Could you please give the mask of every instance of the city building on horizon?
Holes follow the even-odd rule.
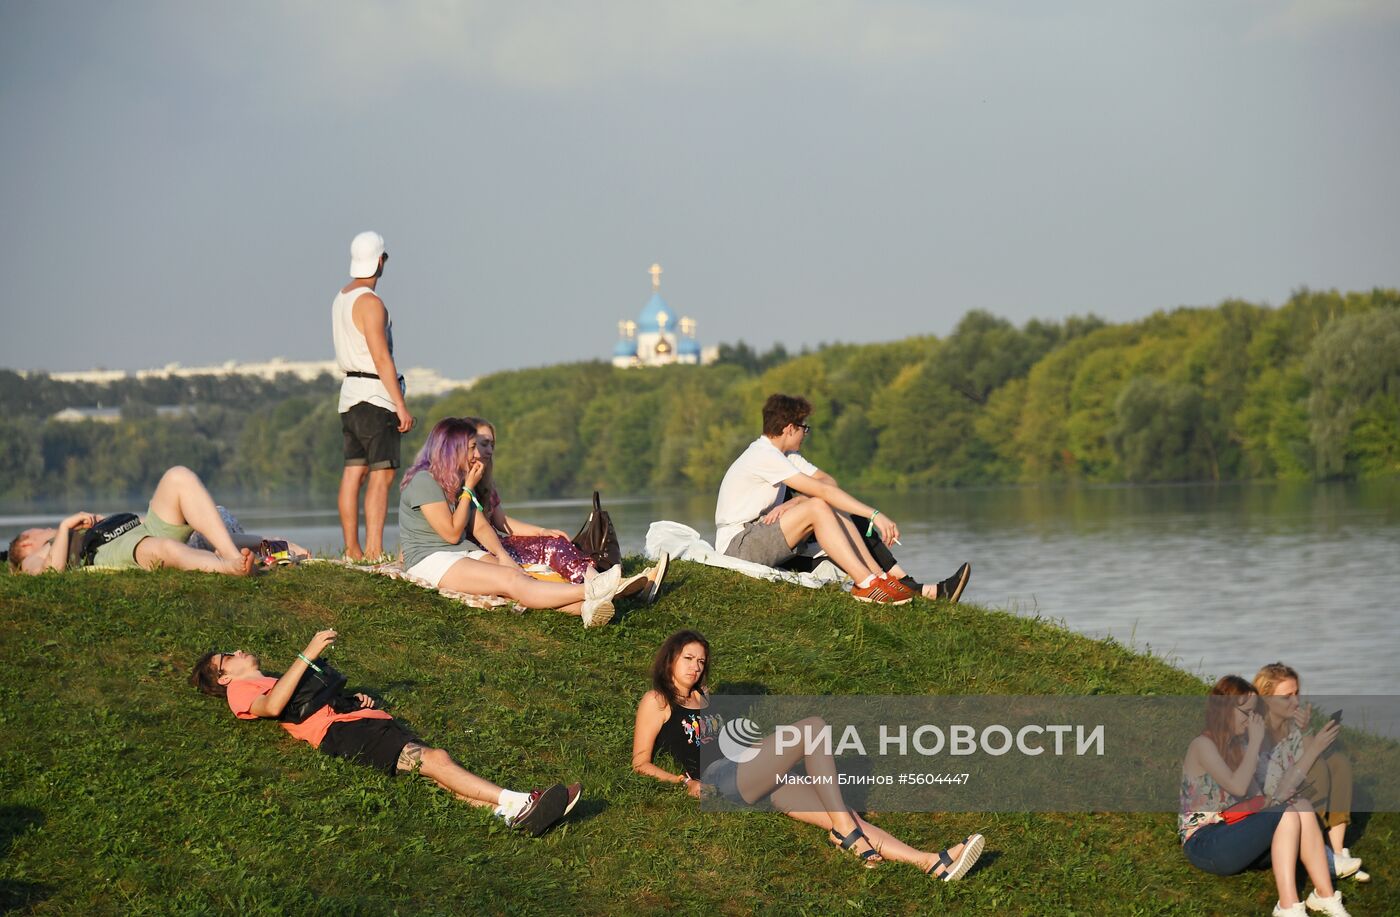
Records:
[[[689,316],[681,316],[677,322],[674,314],[659,293],[661,265],[654,263],[649,271],[652,277],[652,294],[636,320],[618,322],[619,339],[613,350],[612,365],[621,368],[651,367],[676,364],[691,365],[708,365],[718,358],[718,347],[702,348],[696,337],[697,323]],[[676,332],[667,331],[674,324]]]
[[[100,369],[56,372],[19,371],[20,376],[46,375],[55,381],[106,384],[132,378],[140,380],[208,376],[222,377],[235,376],[250,376],[271,380],[282,374],[290,374],[303,381],[311,381],[322,375],[339,378],[341,373],[335,361],[290,361],[278,356],[267,361],[243,363],[231,360],[220,364],[201,366],[184,366],[176,361],[163,367],[132,371]],[[410,395],[440,395],[459,388],[470,389],[477,379],[455,380],[446,378],[435,369],[415,367],[403,370],[406,386]]]

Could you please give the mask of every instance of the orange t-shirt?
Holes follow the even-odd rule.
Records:
[[[281,726],[293,737],[307,742],[318,749],[329,727],[335,723],[371,718],[392,719],[391,715],[380,709],[364,708],[344,713],[335,713],[329,706],[325,706],[300,723],[281,722]],[[250,709],[257,698],[270,692],[278,681],[270,676],[261,677],[234,681],[227,686],[227,702],[232,711],[239,719],[259,719]]]

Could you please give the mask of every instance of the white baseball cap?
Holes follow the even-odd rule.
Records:
[[[379,269],[381,256],[385,254],[385,241],[379,233],[372,231],[364,231],[355,236],[350,247],[351,256],[350,273],[353,278],[367,278],[375,276]]]

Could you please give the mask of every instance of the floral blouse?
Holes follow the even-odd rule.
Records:
[[[1303,734],[1296,724],[1290,724],[1291,728],[1289,733],[1269,750],[1261,754],[1256,773],[1256,780],[1263,793],[1271,797],[1275,796],[1283,776],[1303,755]]]
[[[1195,832],[1202,827],[1222,821],[1220,812],[1237,801],[1206,772],[1194,778],[1187,775],[1184,769],[1180,790],[1180,809],[1177,833],[1183,846]]]

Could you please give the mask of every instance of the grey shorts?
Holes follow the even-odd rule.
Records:
[[[725,554],[739,559],[772,567],[776,567],[797,555],[797,549],[789,546],[778,522],[766,524],[756,520],[745,524],[742,530],[734,536],[726,548]]]

